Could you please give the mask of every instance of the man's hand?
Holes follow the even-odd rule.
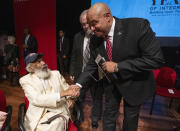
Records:
[[[80,87],[77,85],[71,85],[71,87],[75,89],[75,90],[80,92]]]
[[[66,55],[63,55],[63,59],[66,59]]]
[[[5,112],[0,111],[0,128],[2,128],[4,122],[5,122],[7,115],[7,113]]]
[[[75,101],[71,99],[67,99],[66,101],[68,108],[73,108],[74,102]]]
[[[60,92],[61,97],[68,96],[74,97],[78,97],[80,93],[80,89],[79,91],[78,89],[71,86],[68,88],[68,89]]]
[[[102,65],[103,70],[107,71],[109,73],[113,73],[115,69],[115,67],[117,63],[110,61],[106,62],[105,61]]]
[[[27,44],[23,44],[23,48],[28,48],[28,45]]]

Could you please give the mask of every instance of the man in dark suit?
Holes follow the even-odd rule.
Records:
[[[24,59],[28,54],[32,53],[36,53],[37,51],[37,42],[34,36],[30,34],[30,32],[28,28],[25,28],[24,31],[24,37],[22,43],[23,49]]]
[[[164,61],[160,46],[155,37],[154,33],[151,29],[147,20],[138,18],[118,19],[113,17],[109,8],[106,4],[102,3],[96,3],[89,9],[87,17],[89,26],[95,35],[91,39],[91,54],[90,59],[83,73],[79,77],[75,86],[83,87],[90,80],[89,73],[93,74],[93,73],[97,71],[97,66],[96,61],[98,57],[96,56],[102,56],[106,62],[102,63],[102,68],[107,75],[109,80],[109,82],[105,76],[103,79],[103,85],[106,99],[105,102],[105,107],[103,123],[103,131],[115,131],[116,125],[116,118],[117,120],[121,100],[123,97],[124,109],[124,118],[122,130],[125,131],[136,131],[138,126],[138,119],[140,110],[140,106],[149,98],[155,93],[155,88],[156,86],[152,71],[154,69],[161,67],[164,63]]]
[[[81,13],[80,18],[80,22],[83,30],[79,32],[74,36],[73,47],[70,64],[70,76],[72,80],[76,83],[77,80],[79,76],[84,69],[88,61],[90,56],[90,52],[89,47],[91,34],[92,32],[90,29],[88,24],[87,23],[87,11],[89,10],[85,10]],[[95,100],[95,91],[96,93],[98,89],[98,85],[102,84],[101,83],[95,82],[98,76],[96,76],[99,74],[97,74],[93,76],[91,76],[91,83],[87,85],[81,90],[80,95],[78,99],[78,103],[80,107],[81,110],[83,109],[83,104],[87,90],[90,89],[91,95],[93,100],[94,106],[93,105],[91,116],[93,129],[98,127],[98,121],[101,117],[101,113],[102,103],[102,94],[98,94],[101,95],[101,96],[97,97],[96,98],[100,98]],[[81,111],[81,120],[83,121],[84,117],[83,115],[83,111]]]
[[[65,37],[64,32],[63,30],[59,30],[59,34],[58,34],[59,36],[57,40],[57,68],[63,76],[68,73],[68,68],[69,70],[68,66],[69,62],[68,64],[69,60],[69,45],[70,47],[69,39]]]

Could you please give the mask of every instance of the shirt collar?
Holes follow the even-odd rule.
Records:
[[[115,19],[113,17],[113,22],[110,30],[108,34],[108,36],[113,37],[114,33],[115,23]]]

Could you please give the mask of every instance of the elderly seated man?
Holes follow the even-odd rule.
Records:
[[[26,113],[25,117],[24,124],[26,131],[66,131],[68,122],[70,118],[69,106],[72,105],[72,100],[71,102],[70,98],[78,97],[79,95],[79,89],[76,88],[68,85],[62,75],[57,71],[51,71],[45,63],[42,58],[43,54],[32,53],[25,57],[25,59],[26,69],[29,73],[20,79],[20,83],[24,91],[26,97],[28,98],[29,102],[29,106]],[[47,121],[50,120],[50,122]]]

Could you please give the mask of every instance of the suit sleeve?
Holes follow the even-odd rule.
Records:
[[[74,69],[76,62],[76,54],[77,50],[76,52],[77,48],[76,46],[77,44],[76,37],[75,35],[73,42],[73,47],[70,61],[70,65],[69,72],[71,76],[74,76],[75,74],[75,67]]]
[[[95,62],[96,55],[95,48],[94,48],[92,43],[90,43],[90,58],[87,64],[87,65],[84,70],[79,77],[77,81],[77,83],[81,84],[83,86],[89,82],[90,82],[91,79],[92,81],[92,75],[94,78],[94,74],[97,72],[97,68],[98,68],[96,63]]]
[[[34,36],[31,36],[30,42],[31,41],[29,46],[28,47],[29,50],[31,50],[31,52],[37,52],[37,41]]]
[[[60,48],[59,45],[60,47],[59,42],[59,37],[56,42],[56,53],[59,54],[60,50]]]
[[[66,55],[66,57],[69,57],[69,48],[70,46],[69,39],[65,38],[64,41],[64,43],[63,43],[65,47],[63,51],[63,55]]]
[[[132,77],[134,73],[140,73],[144,71],[148,71],[161,67],[165,62],[161,51],[159,42],[157,41],[154,33],[150,27],[149,21],[145,20],[141,23],[139,23],[139,25],[137,33],[139,33],[138,43],[138,47],[141,55],[139,58],[125,60],[118,63],[119,75],[120,75],[122,79],[127,79]]]
[[[25,37],[23,37],[22,44],[23,46],[25,43]]]

